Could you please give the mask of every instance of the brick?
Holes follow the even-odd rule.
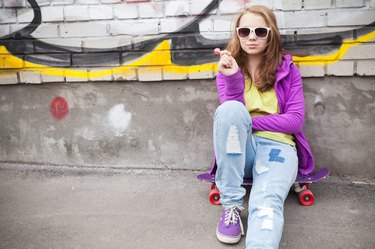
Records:
[[[0,69],[12,69],[23,68],[24,66],[23,57],[19,58],[19,59],[14,57],[13,55],[1,55],[0,53]]]
[[[337,11],[332,11],[328,12],[327,21],[327,25],[330,26],[347,26],[362,25],[366,25],[373,22],[374,21],[375,11],[374,9],[370,10],[355,10],[345,11],[341,10]]]
[[[87,70],[79,69],[79,74],[80,72],[79,76],[75,76],[69,75],[71,74],[67,72],[66,75],[66,82],[86,82],[88,81],[88,77]]]
[[[365,5],[365,1],[363,0],[336,0],[336,7],[343,8],[345,8],[350,7],[348,8],[355,7],[364,7]],[[373,1],[372,1],[373,3],[375,2]]]
[[[301,11],[299,12],[275,12],[275,14],[279,23],[279,27],[282,28],[302,28],[319,27],[323,27],[325,26],[325,22],[326,14],[324,11]]]
[[[0,85],[15,84],[19,83],[18,82],[17,72],[11,71],[0,70]]]
[[[61,37],[88,37],[93,36],[91,37],[102,36],[107,36],[107,28],[106,24],[100,23],[91,22],[89,23],[70,23],[62,24],[60,27],[60,33]]]
[[[64,5],[73,4],[74,0],[51,0],[51,5]]]
[[[132,41],[132,36],[120,36],[112,37],[114,36],[110,36],[105,39],[101,38],[103,37],[94,38],[90,38],[84,39],[83,43],[84,49],[88,48],[101,49],[108,49],[113,48],[114,51],[119,51],[123,50],[122,47],[131,45]]]
[[[43,42],[48,43],[52,45],[54,45],[58,47],[69,47],[69,50],[75,52],[81,52],[82,50],[82,39],[80,38],[56,38],[50,39],[52,38],[46,39],[39,39],[35,46],[35,52],[40,53],[42,53],[51,52],[52,49],[49,47],[50,48],[46,48],[43,46],[37,46],[38,42]],[[61,52],[61,49],[57,48],[57,50],[52,52]]]
[[[25,7],[26,5],[26,0],[5,0],[4,3],[4,7],[12,7],[10,8],[19,7]]]
[[[203,70],[205,71],[198,70],[191,68],[189,68],[188,71],[188,78],[191,79],[212,79],[214,76],[214,72],[211,70]]]
[[[54,38],[58,37],[58,25],[56,24],[47,24],[41,23],[43,24],[39,25],[37,29],[32,33],[33,37],[38,38]],[[13,31],[22,29],[26,24],[24,25],[11,25],[11,30]]]
[[[358,61],[357,64],[357,74],[363,76],[375,76],[375,60],[365,60],[363,61]]]
[[[174,1],[166,3],[165,10],[165,15],[168,16],[186,16],[190,15],[189,4],[189,2],[187,1]]]
[[[114,7],[114,17],[118,19],[131,19],[138,18],[138,5],[128,4],[123,4]]]
[[[332,7],[333,8],[334,6],[330,3],[333,1],[329,0],[306,0],[308,1],[304,1],[304,9],[328,9]]]
[[[327,75],[344,76],[352,76],[354,73],[354,62],[352,61],[338,61],[338,62],[331,64],[327,65]]]
[[[0,24],[12,23],[16,23],[16,10],[12,9],[0,9]]]
[[[92,81],[113,81],[112,73],[108,74],[109,75],[99,76],[99,77],[94,74],[90,73],[93,72],[104,70],[110,70],[107,68],[97,68],[95,69],[89,70],[88,75],[89,80]]]
[[[356,46],[350,47],[342,59],[375,59],[375,52],[374,54],[375,49],[375,45],[374,43],[370,43],[368,44],[364,43]]]
[[[132,3],[141,2],[148,2],[152,0],[126,0],[126,2]],[[156,2],[162,1],[164,0],[153,0]]]
[[[263,5],[269,7],[267,8],[273,9],[274,7],[274,5],[276,5],[281,1],[283,0],[276,0],[276,2],[277,3],[272,3],[275,2],[275,0],[272,1],[268,0],[252,0],[247,2],[246,1],[245,8],[247,8],[253,5]]]
[[[70,54],[35,54],[31,55],[26,55],[25,58],[26,61],[37,61],[35,60],[43,61],[43,63],[37,63],[40,64],[47,65],[53,67],[63,67],[70,66],[71,64]]]
[[[160,22],[160,33],[169,33],[174,32],[180,29],[191,21],[192,20],[190,20],[186,18],[169,18],[167,19],[161,19]],[[206,20],[202,21],[203,22]]]
[[[113,19],[113,11],[112,6],[102,5],[98,6],[89,6],[89,15],[91,20],[104,20]]]
[[[63,76],[58,76],[52,75],[41,73],[42,82],[45,83],[61,82],[65,82],[65,77]]]
[[[41,8],[42,14],[42,21],[45,22],[62,22],[64,19],[64,12],[62,7],[58,6],[46,6]]]
[[[226,17],[220,16],[222,17],[213,19],[213,23],[214,31],[225,32],[230,32],[232,29],[232,25],[234,25],[234,22],[232,22],[232,19],[228,17]]]
[[[118,53],[114,53],[110,52],[112,53],[94,53],[74,54],[72,56],[72,62],[73,66],[79,67],[104,66],[119,66],[120,64],[120,54]]]
[[[101,3],[109,4],[110,3],[120,3],[123,1],[121,0],[100,0]]]
[[[10,29],[9,25],[3,24],[4,25],[0,25],[0,37],[3,36],[10,34]]]
[[[162,81],[162,71],[161,67],[144,67],[138,69],[138,80],[141,81]]]
[[[38,84],[42,83],[41,78],[41,74],[39,72],[33,71],[20,71],[19,74],[20,78],[20,82],[23,83],[27,83]]]
[[[34,13],[32,9],[28,8],[23,8],[21,9],[17,9],[17,18],[18,22],[25,22],[29,23],[33,20],[34,16]]]
[[[129,21],[116,22],[110,23],[110,33],[113,35],[122,35],[120,34],[137,35],[158,34],[158,29],[159,21],[157,20],[136,20],[138,21],[133,21],[129,22]]]
[[[214,28],[214,24],[213,20],[209,18],[206,18],[200,22],[199,23],[199,31],[202,32],[213,32]]]
[[[200,15],[202,14],[204,9],[213,1],[210,0],[195,0],[190,2],[190,11],[191,15]],[[210,12],[211,15],[217,13],[217,9],[215,9]]]
[[[188,69],[186,68],[181,68],[177,66],[164,66],[163,69],[163,80],[183,80],[188,79]]]
[[[42,7],[42,6],[46,6],[50,5],[50,0],[39,0],[37,1],[39,6]],[[27,4],[25,4],[29,7],[31,7],[27,1]]]
[[[88,9],[88,6],[85,6],[76,5],[72,6],[65,6],[64,9],[64,20],[67,21],[85,21],[90,20]]]
[[[163,4],[161,3],[143,3],[138,5],[139,7],[139,17],[142,18],[153,18],[162,17],[164,16],[163,11]]]
[[[284,1],[281,0],[277,1],[273,1],[274,3],[274,8],[276,9],[285,11],[290,10],[301,10],[302,6],[302,0],[292,0]],[[307,0],[309,1],[311,0]]]
[[[100,3],[99,0],[76,0],[76,2],[74,3],[79,4],[84,4],[82,5],[88,4],[86,5],[94,4],[98,4]]]
[[[219,8],[219,12],[222,14],[236,14],[241,11],[244,7],[244,2],[240,1],[226,0],[224,0],[220,2]]]
[[[121,67],[121,72],[116,72],[112,74],[113,77],[115,81],[135,81],[137,80],[137,76],[136,71],[135,69],[125,68],[127,67]]]
[[[299,68],[300,74],[301,72],[302,77],[324,77],[325,73],[325,67],[321,65],[317,66],[300,66]]]

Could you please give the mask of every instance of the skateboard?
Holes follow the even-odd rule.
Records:
[[[299,173],[296,178],[294,185],[294,191],[298,194],[299,198],[299,202],[304,206],[309,206],[313,204],[315,199],[313,194],[310,188],[310,184],[313,183],[318,182],[327,177],[331,172],[326,168],[321,168],[307,175],[303,175]],[[215,173],[211,171],[206,173],[200,174],[197,177],[198,180],[211,183],[211,191],[209,197],[211,204],[216,205],[220,205],[220,191],[216,188],[215,179]],[[243,185],[252,185],[252,178],[244,178]]]

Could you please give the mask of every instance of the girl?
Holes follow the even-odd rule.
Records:
[[[304,118],[304,100],[301,76],[291,57],[282,50],[280,37],[274,13],[266,7],[255,5],[243,11],[238,17],[233,35],[226,49],[220,52],[220,60],[218,64],[217,86],[221,105],[217,108],[214,119],[214,146],[217,167],[216,176],[216,183],[221,195],[221,202],[224,210],[216,230],[217,238],[224,243],[237,243],[244,233],[240,215],[246,190],[241,186],[244,178],[253,178],[253,184],[250,195],[248,225],[246,248],[278,248],[281,238],[283,226],[283,205],[289,191],[296,178],[298,170],[303,174],[309,174],[314,169],[314,160],[302,130]]]

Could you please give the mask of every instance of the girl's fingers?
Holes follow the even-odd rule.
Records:
[[[220,56],[226,55],[231,56],[231,53],[227,50],[221,50],[220,52]]]

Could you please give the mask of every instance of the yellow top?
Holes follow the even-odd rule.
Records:
[[[250,79],[245,79],[245,90],[244,94],[246,106],[250,113],[251,117],[264,116],[270,114],[276,114],[280,113],[277,99],[275,91],[273,88],[264,92],[259,91],[256,86],[251,84]],[[264,131],[254,131],[253,134],[254,135],[274,140],[280,142],[289,144],[295,146],[294,138],[293,135],[278,132]]]

